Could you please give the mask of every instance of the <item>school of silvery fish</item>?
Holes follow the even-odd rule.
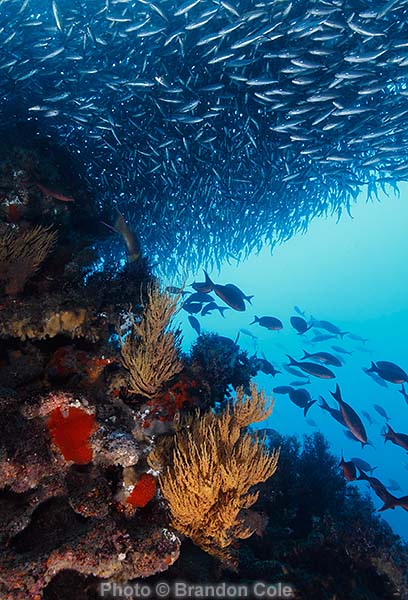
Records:
[[[408,176],[407,150],[408,146],[408,0],[355,0],[263,0],[104,0],[0,0],[0,88],[2,125],[30,122],[39,133],[66,146],[84,165],[90,189],[95,193],[100,206],[118,207],[137,232],[147,253],[173,273],[185,266],[194,269],[203,264],[219,264],[222,259],[243,257],[250,251],[288,238],[295,231],[306,228],[312,216],[348,209],[365,183],[370,198],[376,197],[379,187],[388,192]]]

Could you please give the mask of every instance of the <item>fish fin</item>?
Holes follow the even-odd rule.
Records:
[[[254,298],[254,295],[248,295],[250,296],[246,296],[245,299],[246,299],[248,303],[252,305],[251,299]]]
[[[369,369],[365,369],[365,372],[368,373],[373,372],[377,372],[377,370],[378,370],[376,365],[372,360],[371,362],[371,367]]]
[[[307,352],[303,349],[304,356],[300,359],[303,360],[311,356],[310,353]]]
[[[311,407],[316,401],[317,400],[314,400],[307,404],[304,408],[304,417],[306,418],[308,412]]]
[[[320,395],[319,398],[320,399],[322,403],[320,405],[321,408],[326,410],[330,408],[327,402],[324,397]]]
[[[254,320],[249,324],[251,325],[255,323],[259,322],[259,318],[255,315],[254,316]]]
[[[332,396],[336,399],[337,402],[341,402],[342,400],[341,392],[338,384],[336,384],[336,388],[335,392],[330,392]]]
[[[290,362],[289,363],[290,366],[298,366],[298,362],[292,357],[291,356],[286,354],[286,355],[289,359]]]
[[[351,332],[345,331],[344,332],[340,332],[339,335],[341,338],[342,340],[344,336],[345,335],[349,333]]]
[[[212,290],[214,288],[214,284],[213,282],[206,271],[203,268],[203,270],[205,277],[205,282],[210,285],[212,286]]]

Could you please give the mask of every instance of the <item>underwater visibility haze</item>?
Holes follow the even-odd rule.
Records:
[[[128,597],[111,586],[145,583],[152,596],[159,582],[188,581],[192,583],[287,585],[291,597],[330,600],[382,600],[408,597],[408,288],[406,269],[408,250],[408,0],[0,0],[0,600],[53,600]]]

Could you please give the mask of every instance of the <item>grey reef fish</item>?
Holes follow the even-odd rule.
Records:
[[[344,426],[346,426],[343,416],[340,410],[332,407],[330,406],[323,396],[319,396],[321,402],[320,407],[321,408],[327,412],[339,423]]]
[[[306,359],[310,359],[317,360],[325,364],[333,366],[341,367],[343,365],[338,358],[331,354],[327,352],[323,352],[309,353],[304,350],[303,349],[304,355],[301,359],[302,361]]]
[[[309,379],[309,376],[298,369],[296,369],[292,367],[289,365],[282,365],[283,369],[292,375],[306,379]]]
[[[351,460],[349,461],[345,461],[344,458],[343,453],[339,464],[347,481],[352,481],[356,480],[357,476],[357,471],[355,463]]]
[[[357,457],[353,457],[349,459],[354,462],[354,463],[359,469],[369,473],[372,475],[373,471],[378,468],[376,466],[372,467],[368,462],[363,459]]]
[[[306,332],[310,329],[311,329],[312,325],[308,325],[307,321],[303,318],[298,316],[293,316],[291,317],[290,318],[290,322],[293,328],[297,331],[298,335],[304,334]]]
[[[332,323],[328,321],[324,320],[317,320],[313,318],[311,318],[312,324],[313,327],[317,327],[318,328],[323,329],[336,336],[340,336],[341,338],[349,332],[346,331],[341,331],[339,327]]]
[[[353,408],[343,400],[340,389],[337,383],[335,392],[330,392],[333,397],[339,404],[339,409],[341,413],[345,423],[350,432],[361,442],[362,446],[369,444],[367,438],[367,434],[364,425],[361,420],[359,416]]]
[[[363,343],[364,344],[369,341],[368,338],[363,338],[363,337],[349,332],[347,335],[349,338],[355,341],[359,341]]]
[[[388,421],[390,420],[390,418],[385,410],[381,405],[375,404],[373,406],[377,413]]]
[[[378,374],[381,378],[392,383],[401,384],[408,381],[408,376],[406,372],[400,367],[394,363],[387,361],[377,361],[376,363],[372,361],[370,368],[366,370],[366,373],[374,373]]]
[[[389,424],[387,424],[388,430],[382,434],[384,438],[384,442],[390,441],[394,444],[399,446],[404,449],[408,452],[408,434],[400,433],[394,431]]]
[[[336,338],[338,336],[331,334],[319,334],[315,336],[309,341],[312,343],[320,343],[326,341],[330,339]]]
[[[288,366],[294,366],[298,367],[302,370],[310,375],[323,379],[328,379],[335,378],[335,374],[329,369],[323,365],[318,363],[297,361],[289,355],[287,355],[290,361]]]
[[[380,377],[375,373],[370,371],[368,368],[362,367],[362,370],[378,385],[385,388],[388,388],[388,385],[386,381]]]
[[[304,385],[309,385],[311,382],[309,377],[307,380],[303,379],[304,380],[295,380],[290,382],[290,385],[293,387],[300,387]]]
[[[339,354],[343,354],[352,355],[352,351],[349,351],[345,349],[340,346],[336,345],[332,345],[331,348],[335,351],[341,353]]]
[[[257,323],[261,326],[270,330],[280,330],[284,327],[283,326],[282,322],[277,318],[272,316],[264,316],[260,317],[260,318],[255,315],[253,321],[249,324],[251,325],[255,323]]]

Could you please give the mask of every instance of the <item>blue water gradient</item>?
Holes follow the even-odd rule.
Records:
[[[368,411],[375,422],[371,427],[364,419],[370,441],[374,444],[374,448],[367,446],[362,450],[361,445],[345,438],[342,427],[316,404],[311,408],[308,415],[331,442],[332,450],[340,458],[342,449],[346,460],[357,455],[378,468],[373,474],[387,485],[389,477],[396,480],[402,488],[394,493],[398,496],[408,494],[408,455],[403,449],[390,443],[385,444],[381,434],[385,421],[373,408],[374,403],[382,405],[390,416],[392,428],[408,434],[408,406],[399,391],[401,386],[389,383],[387,388],[381,387],[362,371],[362,367],[369,367],[371,359],[393,361],[408,371],[407,341],[408,337],[408,184],[401,186],[401,197],[381,197],[381,203],[365,203],[365,193],[352,211],[353,219],[346,215],[338,222],[333,218],[315,220],[305,235],[298,235],[274,250],[272,257],[267,249],[238,265],[224,265],[220,273],[209,272],[216,282],[237,284],[246,294],[254,294],[253,307],[248,305],[246,312],[226,311],[224,320],[217,312],[200,319],[203,332],[213,331],[235,339],[240,328],[250,329],[258,338],[256,345],[259,356],[263,353],[277,368],[287,362],[286,352],[299,359],[303,348],[310,352],[321,350],[332,351],[330,345],[337,344],[352,352],[352,356],[344,355],[346,365],[336,370],[337,379],[328,381],[313,379],[307,388],[315,399],[321,393],[333,407],[335,403],[329,392],[335,390],[335,380],[340,384],[344,400],[353,406],[360,415],[362,410]],[[298,336],[289,323],[295,304],[315,318],[330,320],[341,328],[369,339],[365,346],[346,337],[312,345],[306,343],[314,334]],[[275,396],[275,407],[267,426],[275,428],[284,434],[308,434],[314,429],[305,422],[302,411],[291,403],[287,396]],[[401,536],[408,540],[408,513],[400,508],[384,512],[383,516]],[[273,377],[260,374],[256,381],[270,393],[274,386],[287,384],[297,378],[285,373]],[[251,322],[254,316],[270,315],[279,317],[285,325],[281,331],[269,331]],[[188,347],[197,337],[187,320],[187,312],[180,313],[184,336],[184,348]],[[241,333],[238,343],[252,355],[255,348],[254,340]],[[203,273],[193,273],[188,283],[203,280]],[[365,482],[356,482],[359,488],[372,494]],[[374,504],[378,509],[382,503],[373,495]]]

